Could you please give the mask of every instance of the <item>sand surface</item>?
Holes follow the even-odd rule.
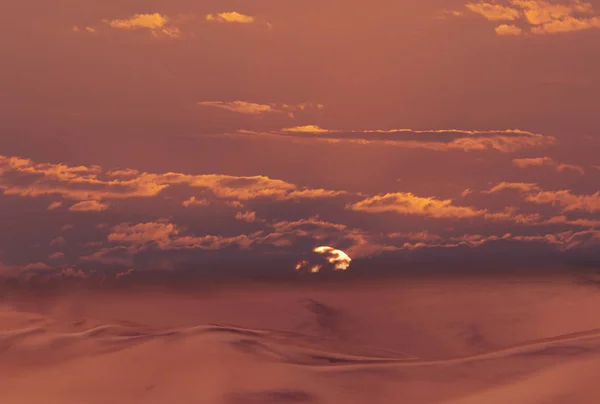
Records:
[[[49,297],[6,295],[0,302],[0,404],[195,403],[209,404],[370,403],[521,404],[595,403],[600,401],[600,289],[566,280],[479,280],[473,281],[405,281],[320,287],[251,284],[181,293],[162,291],[71,292]]]

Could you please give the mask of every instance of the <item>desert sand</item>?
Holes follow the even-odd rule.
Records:
[[[600,315],[600,289],[593,284],[579,284],[570,278],[502,279],[497,278],[421,279],[327,285],[240,284],[182,292],[164,289],[81,290],[49,295],[6,293],[0,304],[0,403],[5,404],[195,403],[210,404],[361,403],[525,404],[596,403],[600,396]]]

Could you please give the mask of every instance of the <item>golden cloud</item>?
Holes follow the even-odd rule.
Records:
[[[600,17],[593,15],[594,11],[592,3],[581,0],[564,0],[560,2],[553,2],[545,0],[508,0],[510,7],[491,2],[468,3],[465,7],[474,13],[481,15],[489,20],[503,20],[520,21],[529,28],[529,32],[533,34],[551,34],[572,32],[595,28],[600,28]],[[524,30],[516,25],[504,25],[496,27],[497,35],[520,35]]]
[[[98,212],[103,211],[109,208],[107,204],[94,200],[86,201],[79,202],[73,205],[69,209],[70,211],[81,212]]]
[[[503,24],[495,28],[496,33],[501,36],[518,36],[522,34],[523,32],[522,28],[519,27],[515,25],[511,25]]]
[[[230,12],[225,12],[214,14],[207,14],[204,18],[208,21],[214,22],[231,23],[242,23],[246,24],[255,22],[255,17],[247,15],[242,14],[234,11]]]
[[[147,29],[151,31],[152,35],[156,37],[165,36],[172,38],[180,38],[182,34],[181,30],[175,26],[168,26],[169,21],[168,17],[159,13],[154,13],[150,14],[135,14],[129,18],[125,19],[109,20],[105,20],[103,21],[113,28],[134,30],[137,29]]]
[[[59,195],[68,199],[83,201],[145,197],[155,197],[171,185],[180,185],[202,189],[221,199],[246,200],[261,198],[270,198],[280,200],[287,200],[303,198],[329,198],[341,195],[346,192],[321,189],[303,188],[287,182],[263,176],[244,177],[212,174],[206,175],[192,175],[177,173],[154,174],[150,173],[139,173],[134,170],[124,171],[128,174],[110,172],[106,173],[98,166],[85,167],[85,166],[72,167],[61,164],[42,163],[37,164],[30,160],[13,157],[0,156],[0,189],[7,195],[34,197],[45,195]],[[195,204],[193,199],[190,206]]]
[[[206,206],[211,205],[209,201],[205,199],[195,199],[197,198],[193,196],[190,198],[182,202],[182,206],[186,207],[197,206]]]
[[[151,14],[136,14],[131,17],[126,19],[116,20],[112,20],[107,22],[112,28],[133,29],[144,28],[153,30],[160,29],[164,27],[168,21],[167,17],[158,13]]]
[[[304,125],[306,126],[301,126],[286,128],[282,129],[283,132],[300,133],[323,133],[336,132],[322,128],[317,125]]]
[[[487,19],[492,21],[496,21],[517,20],[520,16],[520,11],[513,8],[492,3],[478,2],[480,3],[470,3],[466,4],[466,8],[471,11],[477,14],[481,15]]]
[[[389,194],[375,196],[368,198],[350,205],[349,208],[355,211],[359,211],[371,213],[377,213],[392,212],[402,214],[428,216],[438,218],[468,218],[485,215],[486,211],[464,206],[456,206],[452,204],[453,200],[441,200],[430,197],[425,198],[416,196],[411,193],[387,193]]]

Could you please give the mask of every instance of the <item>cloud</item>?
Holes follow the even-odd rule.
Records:
[[[136,271],[132,268],[131,268],[127,270],[122,272],[117,273],[115,276],[116,279],[120,279],[120,278],[128,276],[134,273]]]
[[[515,25],[511,25],[503,24],[495,28],[496,33],[501,36],[518,36],[522,34],[523,32],[522,28],[519,27]]]
[[[517,21],[529,30],[526,31],[518,25],[510,25],[504,24],[496,27],[496,34],[501,35],[519,35],[525,32],[533,34],[552,34],[565,33],[596,28],[600,28],[600,16],[594,15],[593,5],[589,2],[581,0],[548,1],[544,0],[507,0],[505,5],[489,2],[469,3],[465,6],[472,12],[480,15],[489,20],[494,21],[504,20]]]
[[[230,12],[225,12],[213,14],[207,14],[205,17],[206,20],[211,22],[232,23],[242,23],[246,24],[255,22],[255,17],[247,15],[242,14],[234,11]]]
[[[44,195],[59,195],[68,199],[80,201],[100,201],[111,199],[144,198],[155,197],[170,186],[185,186],[206,192],[207,196],[227,200],[251,200],[261,198],[269,198],[278,200],[330,198],[345,194],[345,192],[321,189],[303,188],[284,181],[263,176],[235,176],[212,174],[205,174],[194,175],[178,173],[168,173],[160,174],[131,172],[125,177],[115,175],[114,172],[105,173],[101,167],[95,166],[88,167],[82,166],[73,167],[60,164],[45,163],[37,164],[30,160],[21,158],[0,156],[0,189],[7,195],[27,197],[36,197]]]
[[[286,128],[282,129],[283,132],[298,133],[325,133],[336,132],[325,129],[322,128],[317,125],[307,125],[305,126],[301,126]]]
[[[442,10],[439,10],[436,15],[436,18],[441,19],[445,19],[449,17],[460,17],[464,15],[465,14],[461,11],[457,10],[451,10],[446,9]]]
[[[238,220],[249,222],[253,222],[257,221],[256,214],[257,213],[248,211],[243,213],[238,211],[235,217]]]
[[[186,207],[187,208],[194,206],[206,206],[211,205],[209,201],[205,199],[196,199],[196,197],[192,196],[192,197],[182,202],[182,206]]]
[[[157,222],[150,222],[134,224],[126,223],[115,226],[107,237],[108,241],[138,246],[142,246],[151,242],[157,244],[160,248],[164,248],[169,245],[173,237],[178,235],[181,231],[175,225],[165,220]]]
[[[325,129],[315,125],[306,125],[297,127],[285,128],[278,132],[258,132],[243,130],[230,134],[221,134],[213,136],[253,139],[265,138],[303,143],[315,142],[332,144],[341,143],[364,145],[378,145],[417,149],[424,149],[438,151],[450,151],[454,150],[473,151],[495,150],[502,152],[513,152],[528,148],[538,148],[555,145],[557,140],[553,137],[516,129],[512,130],[487,131],[447,129],[449,130],[419,130],[405,129],[348,131]]]
[[[78,33],[81,32],[85,32],[93,34],[97,32],[97,31],[95,28],[87,26],[80,27],[78,26],[73,26],[71,30]]]
[[[577,165],[567,164],[562,163],[557,165],[556,169],[558,172],[562,172],[566,170],[570,170],[578,172],[581,176],[585,174],[585,169],[582,167]]]
[[[504,190],[511,189],[518,190],[522,192],[529,192],[534,190],[539,189],[538,185],[534,183],[519,183],[505,182],[501,182],[493,187],[489,190],[482,192],[489,194],[499,192]]]
[[[580,194],[576,194],[569,190],[564,190],[550,191],[544,190],[536,184],[514,183],[503,182],[484,192],[489,193],[496,193],[508,189],[514,189],[519,191],[523,196],[525,201],[537,204],[555,204],[561,207],[563,212],[582,211],[592,213],[600,212],[600,191],[590,195]]]
[[[418,197],[411,193],[400,193],[390,193],[383,195],[379,195],[367,198],[355,203],[346,205],[348,209],[361,212],[374,213],[395,213],[405,215],[412,215],[440,219],[467,219],[479,217],[485,220],[494,222],[505,221],[527,225],[534,225],[540,223],[540,214],[528,214],[518,213],[516,208],[508,206],[504,211],[498,212],[491,212],[486,209],[482,209],[466,206],[460,206],[454,205],[451,199],[442,200],[432,197]]]
[[[534,243],[534,242],[546,244],[556,247],[560,251],[566,251],[593,246],[600,244],[600,231],[595,230],[574,231],[570,230],[562,232],[528,235],[515,235],[508,233],[497,235],[467,234],[446,239],[432,237],[428,239],[415,242],[407,242],[402,245],[401,249],[406,250],[428,249],[439,248],[480,247],[486,244],[491,244],[495,242],[509,241],[513,242]]]
[[[512,163],[516,166],[520,168],[525,168],[533,166],[556,165],[555,161],[548,157],[539,157],[537,158],[517,158],[512,160]]]
[[[228,236],[220,235],[196,235],[166,219],[151,222],[131,223],[122,223],[113,227],[107,237],[108,245],[102,245],[100,249],[82,258],[82,262],[96,262],[111,265],[121,265],[136,268],[136,257],[150,254],[154,257],[160,257],[160,253],[178,253],[190,260],[191,254],[201,254],[217,250],[228,249],[228,251],[251,251],[255,254],[275,249],[281,253],[290,254],[291,258],[296,257],[301,246],[312,245],[318,247],[310,247],[312,255],[322,257],[338,270],[345,269],[350,263],[350,255],[358,257],[366,257],[378,254],[384,251],[395,251],[395,247],[378,242],[375,238],[357,229],[352,229],[345,225],[328,222],[314,217],[295,221],[282,221],[266,224],[263,230],[251,233]],[[176,261],[170,256],[169,262],[175,265]],[[330,248],[324,245],[334,245],[340,248]],[[303,259],[311,258],[306,255]]]
[[[47,273],[54,268],[43,262],[35,262],[24,265],[7,265],[0,262],[0,276],[4,277],[13,278],[25,277],[26,278],[37,273]]]
[[[303,111],[309,108],[323,109],[324,105],[320,104],[305,103],[294,105],[269,103],[271,104],[261,104],[244,101],[232,101],[228,102],[220,101],[204,101],[197,104],[206,107],[211,107],[223,109],[233,112],[249,115],[259,115],[269,113],[284,113],[293,118],[296,111]]]
[[[109,25],[114,28],[131,29],[135,29],[144,28],[152,30],[160,29],[164,27],[168,21],[167,17],[161,14],[157,13],[151,14],[136,14],[129,18],[125,19],[108,21]]]
[[[92,200],[86,201],[79,202],[73,205],[69,208],[70,211],[79,212],[97,212],[104,211],[110,207],[108,205],[98,201]]]
[[[48,207],[47,209],[50,210],[54,210],[62,206],[62,202],[52,202]]]
[[[147,14],[136,14],[126,19],[104,20],[110,27],[120,29],[126,29],[130,30],[145,29],[150,30],[153,36],[166,36],[172,38],[179,38],[183,35],[179,27],[167,25],[170,21],[168,17],[159,13]]]
[[[492,3],[478,2],[480,3],[467,3],[466,6],[467,9],[477,14],[481,15],[487,19],[492,21],[496,21],[517,20],[520,16],[520,11],[513,8]]]
[[[547,166],[555,167],[557,172],[562,172],[566,170],[570,170],[578,172],[581,176],[585,174],[585,170],[583,167],[576,165],[562,163],[558,163],[552,159],[548,157],[539,157],[537,158],[521,158],[513,159],[512,161],[514,165],[520,168],[536,167]]]
[[[215,101],[198,102],[198,104],[202,106],[214,107],[227,110],[238,113],[252,115],[256,115],[266,113],[272,113],[276,112],[279,113],[284,111],[275,109],[274,104],[260,104],[242,101],[223,102]]]
[[[576,211],[584,211],[592,213],[600,212],[600,192],[596,192],[595,194],[587,195],[574,194],[571,190],[548,191],[541,190],[528,195],[525,200],[539,204],[558,204],[563,208],[563,212]]]
[[[453,205],[451,200],[441,200],[430,197],[425,198],[416,196],[411,193],[388,193],[388,194],[370,197],[348,206],[351,210],[372,213],[379,213],[390,212],[409,215],[415,215],[428,216],[436,218],[469,218],[477,216],[483,216],[486,212],[475,208]]]
[[[64,258],[65,256],[66,255],[62,252],[56,252],[52,254],[47,257],[51,260],[59,260]]]

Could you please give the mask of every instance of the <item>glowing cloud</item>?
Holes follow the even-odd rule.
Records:
[[[411,193],[387,193],[389,194],[371,197],[348,206],[352,210],[373,213],[377,213],[392,212],[401,214],[429,216],[437,218],[467,218],[485,215],[486,211],[462,206],[456,206],[452,204],[452,200],[441,200],[429,197],[428,198],[418,197]]]
[[[139,29],[147,29],[151,31],[152,35],[156,37],[165,36],[171,38],[179,38],[183,35],[181,31],[178,27],[172,26],[167,26],[169,19],[164,15],[157,13],[151,14],[136,14],[127,19],[113,20],[103,20],[113,28],[134,30]]]
[[[495,28],[495,30],[498,35],[505,36],[518,36],[522,34],[523,32],[522,28],[518,27],[519,26],[503,24]]]
[[[493,21],[498,21],[515,20],[519,18],[520,14],[519,10],[513,8],[491,3],[479,2],[481,3],[468,3],[466,6],[467,9],[477,14],[481,15],[487,19]]]
[[[591,3],[583,0],[563,0],[563,2],[542,0],[507,0],[511,7],[491,2],[468,3],[466,7],[472,12],[478,14],[491,21],[507,20],[518,21],[529,28],[528,32],[534,34],[551,34],[572,32],[595,28],[600,28],[600,17],[592,15],[594,11]],[[503,24],[495,28],[497,35],[521,35],[524,31],[520,26]]]
[[[286,128],[282,129],[283,132],[298,133],[324,133],[335,132],[325,129],[324,129],[316,125],[305,125],[307,126],[302,126]]]
[[[108,209],[108,205],[95,200],[85,201],[79,202],[73,205],[69,209],[70,211],[81,212],[99,212]]]
[[[195,199],[197,198],[193,196],[190,198],[182,202],[182,206],[186,207],[187,208],[194,206],[206,206],[211,205],[209,201],[205,199]]]
[[[136,14],[131,17],[127,19],[115,20],[108,21],[109,25],[114,28],[131,29],[135,29],[144,28],[153,30],[163,28],[168,21],[167,17],[158,13],[151,14]]]
[[[0,188],[5,194],[26,197],[35,197],[43,195],[59,195],[65,198],[80,201],[133,198],[138,197],[154,197],[170,186],[185,186],[206,192],[213,197],[226,200],[248,200],[262,198],[270,198],[278,200],[329,198],[344,194],[344,192],[321,189],[303,188],[287,182],[263,176],[255,176],[247,177],[211,174],[201,175],[191,175],[179,173],[167,173],[161,174],[139,173],[134,170],[126,170],[127,176],[117,175],[113,172],[104,173],[100,166],[79,166],[75,167],[48,163],[37,164],[30,160],[16,157],[0,156]],[[192,198],[186,206],[198,205],[198,200]]]
[[[233,23],[244,23],[246,24],[255,22],[255,17],[242,14],[234,11],[232,12],[225,12],[214,14],[210,14],[206,15],[205,19],[212,22]]]

